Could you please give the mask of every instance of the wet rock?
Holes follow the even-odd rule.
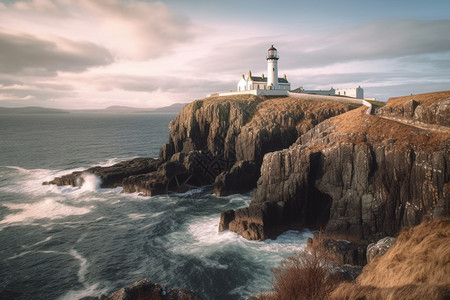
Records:
[[[127,177],[122,182],[123,191],[127,193],[132,193],[136,192],[146,196],[152,196],[171,193],[181,193],[189,190],[188,184],[195,184],[188,179],[190,174],[186,168],[182,164],[175,162],[165,162],[156,171],[144,174],[141,174]],[[202,183],[198,182],[196,188]]]
[[[337,240],[329,238],[320,237],[316,234],[312,240],[310,237],[307,241],[307,249],[311,251],[319,251],[322,256],[326,257],[338,265],[348,265],[363,266],[367,263],[366,258],[366,245],[356,244],[349,241],[343,240]]]
[[[259,177],[260,176],[259,171],[255,162],[249,161],[239,161],[228,171],[223,172],[215,178],[214,189],[214,193],[218,196],[225,196],[240,193],[244,193],[256,187],[256,184]]]
[[[367,246],[367,251],[366,255],[367,259],[367,263],[369,263],[376,257],[378,257],[384,255],[387,251],[392,246],[396,243],[397,239],[393,237],[386,237],[382,239],[381,239],[376,243],[372,243]]]
[[[101,181],[100,188],[114,188],[120,186],[124,178],[137,174],[150,173],[148,172],[156,171],[162,162],[160,160],[151,158],[136,158],[131,160],[121,162],[112,166],[106,167],[102,167],[98,166],[90,168],[84,171],[74,172],[70,174],[55,178],[55,179],[49,182],[44,182],[43,185],[48,185],[52,184],[60,186],[66,185],[77,186],[81,186],[84,182],[84,175],[88,174],[92,174],[100,178]]]
[[[345,264],[346,265],[333,265],[330,271],[330,277],[332,278],[336,278],[336,281],[339,281],[354,282],[356,279],[361,273],[363,268],[362,266]]]
[[[107,296],[105,300],[134,300],[140,299],[163,300],[203,300],[196,292],[176,288],[167,290],[161,285],[156,283],[152,283],[146,279],[144,279],[139,281],[128,287],[123,288]]]
[[[105,300],[122,300],[143,299],[156,299],[154,300],[162,299],[164,290],[162,286],[158,284],[152,283],[146,279],[141,280],[135,283],[130,286],[123,288],[109,295]]]

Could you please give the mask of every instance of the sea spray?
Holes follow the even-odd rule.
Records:
[[[100,178],[96,175],[87,173],[83,173],[81,177],[80,179],[79,177],[80,182],[78,183],[81,185],[81,189],[82,191],[91,192],[97,192],[100,187],[102,182]]]

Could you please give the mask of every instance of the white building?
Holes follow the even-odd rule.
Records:
[[[251,71],[249,71],[247,78],[243,74],[237,85],[237,91],[262,90],[275,90],[290,91],[290,84],[287,79],[285,73],[283,78],[278,78],[278,67],[277,63],[279,58],[276,47],[275,49],[272,45],[269,49],[266,57],[268,65],[268,75],[266,78],[263,73],[261,76],[252,76]]]
[[[363,89],[359,86],[356,88],[349,88],[339,89],[335,89],[335,95],[339,95],[351,97],[359,99],[364,99],[364,93]]]
[[[352,88],[336,89],[332,88],[329,90],[306,90],[302,88],[304,87],[300,87],[292,91],[294,92],[308,94],[326,95],[331,96],[343,96],[355,98],[360,99],[364,99],[364,90],[359,86],[356,88]]]

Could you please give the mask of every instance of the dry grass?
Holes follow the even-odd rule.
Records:
[[[403,230],[399,237],[397,242],[385,255],[376,258],[364,268],[362,273],[358,278],[356,284],[341,284],[333,293],[330,299],[450,299],[450,217],[431,221],[426,221],[415,227]]]
[[[356,283],[343,282],[343,279],[329,274],[331,265],[326,254],[319,251],[310,252],[303,250],[296,256],[283,260],[279,266],[273,270],[274,274],[273,292],[257,296],[256,299],[261,300],[289,299],[296,300],[310,299],[357,300],[371,300],[380,299],[395,300],[399,299],[406,300],[420,299],[435,300],[450,299],[450,217],[424,222],[418,226],[412,228],[404,229],[398,238],[397,242],[385,255],[376,258],[363,269],[363,273],[357,278]]]
[[[273,270],[274,275],[273,292],[258,297],[258,299],[270,300],[287,299],[310,300],[315,300],[326,299],[340,281],[337,277],[330,276],[330,265],[328,261],[315,253],[311,253],[303,249],[297,256],[290,257],[282,261],[278,267]]]
[[[336,300],[340,300],[344,299],[349,300],[404,300],[415,300],[419,299],[434,300],[448,300],[450,296],[450,290],[448,286],[434,286],[412,285],[407,285],[398,287],[386,288],[379,288],[372,286],[360,286],[356,288],[354,284],[348,283],[343,283],[334,291],[330,299]]]
[[[421,129],[408,125],[394,121],[380,118],[375,116],[365,114],[365,108],[359,108],[333,118],[328,121],[335,126],[332,134],[340,135],[340,142],[364,143],[369,142],[373,144],[382,144],[389,140],[394,141],[398,148],[404,148],[412,147],[417,149],[430,151],[439,150],[443,142],[450,140],[450,132],[445,133],[437,132]]]
[[[439,92],[435,92],[406,96],[389,98],[386,107],[399,107],[403,106],[406,102],[410,100],[414,100],[418,102],[424,107],[426,107],[447,98],[450,98],[450,91],[443,91]]]

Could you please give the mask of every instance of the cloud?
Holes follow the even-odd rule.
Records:
[[[42,103],[48,100],[76,96],[76,91],[73,86],[66,84],[39,82],[38,80],[34,79],[28,82],[9,80],[0,75],[0,100],[4,103],[11,103],[24,100],[31,100],[35,103]]]
[[[311,40],[298,40],[289,44],[289,48],[299,50],[289,50],[290,57],[290,62],[307,67],[312,67],[325,66],[331,64],[362,60],[390,59],[416,55],[449,52],[450,50],[450,37],[447,32],[450,32],[450,20],[427,21],[409,20],[391,21],[383,20],[366,24],[362,26],[353,28],[322,37],[312,37]],[[301,45],[305,43],[308,45]]]
[[[90,42],[84,41],[73,41],[65,38],[55,37],[53,41],[41,39],[32,35],[20,33],[14,33],[0,32],[0,47],[1,51],[0,60],[0,72],[6,74],[43,75],[56,75],[57,71],[72,72],[81,72],[86,70],[91,67],[102,66],[107,65],[113,62],[113,58],[110,52],[105,48]]]
[[[32,0],[30,1],[17,1],[6,4],[0,11],[0,17],[3,27],[8,28],[20,29],[30,34],[41,37],[46,34],[65,37],[69,36],[75,40],[86,40],[104,46],[117,58],[130,60],[144,60],[162,57],[173,51],[173,48],[194,38],[196,34],[196,29],[187,17],[171,11],[163,2],[150,2],[139,0],[103,0],[99,1],[83,0],[76,1],[66,0]]]
[[[125,56],[129,59],[151,59],[161,57],[166,55],[172,51],[172,47],[190,40],[195,36],[193,26],[188,18],[170,11],[166,5],[160,2],[129,1],[109,0],[100,1],[82,0],[79,7],[83,9],[99,24],[99,30],[108,38],[108,42],[115,51],[121,55]]]
[[[159,91],[167,93],[196,94],[203,97],[207,94],[216,91],[225,91],[229,89],[230,85],[234,87],[236,83],[234,82],[202,78],[163,75],[159,76],[139,76],[103,75],[91,80],[87,79],[87,81],[91,82],[92,87],[100,91],[104,91],[121,90],[133,92],[145,92],[150,93]]]

